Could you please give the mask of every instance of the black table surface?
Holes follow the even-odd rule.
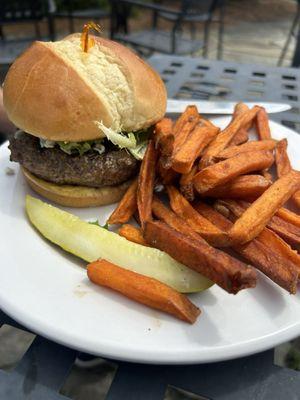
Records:
[[[282,113],[270,114],[272,119],[300,133],[300,69],[296,68],[290,68],[270,67],[263,65],[240,64],[235,62],[215,61],[187,57],[154,55],[149,60],[153,67],[159,72],[163,79],[167,88],[169,98],[207,100],[221,100],[259,102],[267,101],[272,102],[288,103],[292,106],[291,110]]]
[[[300,398],[300,373],[291,369],[283,368],[274,365],[273,349],[253,356],[218,363],[187,366],[157,366],[117,362],[118,368],[106,399],[111,400],[138,400],[163,399],[168,385],[183,389],[211,400],[295,400]],[[169,97],[191,99],[212,99],[260,101],[277,101],[290,103],[294,107],[290,111],[278,114],[273,114],[272,118],[300,132],[300,101],[299,96],[300,70],[287,68],[269,68],[265,66],[256,66],[184,57],[162,56],[153,56],[149,61],[161,74],[167,86]],[[0,371],[0,399],[17,400],[29,399],[34,400],[67,399],[58,392],[78,355],[76,351],[54,343],[44,338],[37,336],[30,347],[16,367],[12,372]],[[6,324],[19,327],[16,322],[0,311],[0,326]]]

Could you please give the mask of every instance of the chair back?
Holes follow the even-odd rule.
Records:
[[[43,18],[48,12],[49,4],[47,0],[12,0],[4,1],[6,0],[1,0],[0,9],[0,23],[12,23],[26,21],[30,21],[39,20]]]
[[[209,14],[213,12],[218,6],[221,1],[222,0],[182,0],[181,3],[181,10],[183,14],[195,14],[193,13],[202,14]]]
[[[71,16],[74,11],[74,1],[72,0],[60,0],[60,9],[62,9],[68,13]],[[84,8],[83,6],[82,8]]]

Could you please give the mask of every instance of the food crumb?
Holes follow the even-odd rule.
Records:
[[[162,323],[160,319],[159,318],[155,318],[154,321],[154,323],[155,327],[160,328]]]
[[[75,296],[79,298],[80,298],[84,297],[87,293],[88,292],[83,290],[77,289],[75,289],[74,292]]]
[[[6,167],[5,170],[5,174],[10,176],[15,175],[15,171],[14,169],[10,167]]]

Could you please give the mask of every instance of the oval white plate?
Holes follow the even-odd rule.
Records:
[[[291,296],[260,274],[256,289],[244,290],[237,295],[230,295],[215,285],[208,291],[190,297],[201,308],[202,314],[197,322],[192,326],[161,313],[142,306],[106,289],[95,286],[87,280],[83,262],[67,254],[41,237],[28,222],[24,210],[24,198],[26,193],[34,194],[28,188],[19,172],[18,165],[9,162],[9,152],[6,144],[0,148],[0,252],[1,256],[0,271],[0,304],[3,311],[31,330],[62,344],[90,353],[111,358],[148,363],[200,363],[216,361],[238,357],[265,350],[300,334],[300,295]],[[294,132],[272,121],[271,125],[273,137],[277,139],[287,137],[289,142],[289,153],[294,167],[300,169],[300,137]],[[69,210],[84,219],[99,219],[103,224],[113,208],[112,206],[84,210],[74,209]],[[230,121],[228,117],[215,119],[219,126],[224,126]],[[14,176],[6,175],[5,170],[8,166],[13,167],[16,173]]]

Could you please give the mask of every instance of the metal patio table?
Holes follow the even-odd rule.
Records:
[[[106,399],[111,400],[162,400],[168,385],[174,386],[196,394],[205,399],[216,400],[295,400],[300,398],[300,372],[275,366],[273,362],[273,349],[259,354],[220,363],[186,366],[162,366],[146,365],[117,362],[118,368]],[[148,60],[162,76],[168,89],[169,97],[191,99],[212,99],[260,101],[277,101],[290,103],[292,107],[291,111],[271,115],[273,119],[295,130],[300,133],[300,70],[288,68],[275,68],[218,61],[210,61],[197,58],[155,55]],[[58,400],[67,398],[59,394],[59,390],[75,360],[77,352],[38,336],[34,341],[15,369],[11,372],[0,371],[0,399],[11,400]],[[14,321],[0,311],[0,325],[5,324],[18,326]]]

